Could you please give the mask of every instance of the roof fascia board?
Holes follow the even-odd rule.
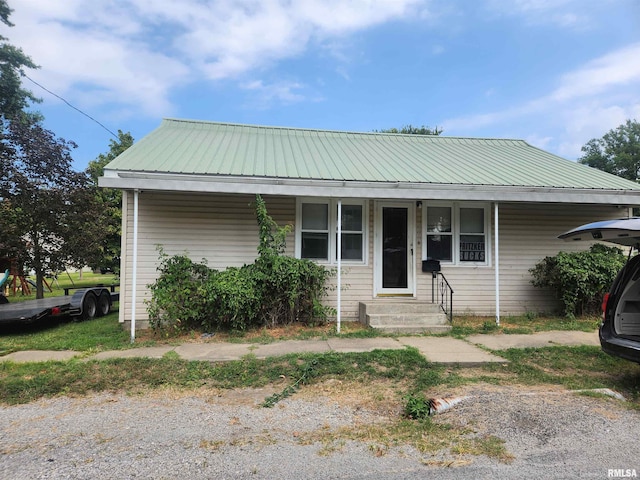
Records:
[[[244,177],[212,177],[124,172],[106,172],[99,180],[99,186],[108,188],[204,193],[230,193],[299,196],[313,196],[335,198],[385,198],[392,199],[453,200],[537,203],[567,203],[592,204],[640,205],[640,190],[603,190],[538,187],[524,186],[456,185],[405,183],[364,182],[287,179]]]

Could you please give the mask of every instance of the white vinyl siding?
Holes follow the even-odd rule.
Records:
[[[208,267],[219,269],[234,266],[238,267],[254,261],[257,255],[258,230],[254,207],[255,195],[217,195],[150,192],[140,192],[139,198],[137,306],[136,318],[143,321],[148,319],[145,301],[150,298],[147,286],[156,280],[159,257],[157,246],[161,246],[167,255],[186,254],[196,263],[206,259]],[[133,232],[133,193],[126,192],[126,213],[122,213],[128,253],[122,256],[121,290],[124,294],[124,300],[120,302],[121,321],[131,321],[130,293],[131,283]],[[294,224],[295,198],[264,196],[268,211],[279,225]],[[293,254],[294,239],[292,233],[287,240],[288,253]]]
[[[553,291],[532,286],[529,270],[546,256],[552,256],[561,251],[578,251],[588,249],[592,242],[567,242],[557,238],[562,232],[591,221],[624,217],[628,212],[612,206],[539,204],[499,204],[500,265],[500,306],[502,315],[519,314],[528,312],[541,313],[559,312],[560,304]],[[490,226],[487,234],[492,245],[490,253],[492,260],[491,268],[474,265],[452,265],[442,264],[442,272],[450,283],[455,292],[453,296],[454,315],[495,315],[494,225],[493,208],[489,208]],[[431,301],[431,274],[421,272],[418,264],[418,298],[425,301]]]
[[[139,327],[144,327],[147,316],[145,300],[149,298],[147,286],[156,280],[159,256],[156,246],[160,244],[168,255],[187,253],[196,262],[206,258],[209,267],[221,269],[253,262],[257,255],[258,233],[252,195],[143,192],[139,194],[138,272],[136,317]],[[563,251],[583,250],[589,248],[590,242],[567,242],[557,239],[558,235],[574,227],[591,221],[624,217],[627,211],[610,206],[513,203],[499,205],[501,311],[503,315],[531,312],[553,312],[561,306],[552,292],[531,286],[529,269],[545,257]],[[493,315],[495,311],[495,269],[491,267],[472,265],[442,265],[442,271],[455,291],[453,302],[455,314]],[[358,301],[373,301],[373,260],[362,263],[342,263],[342,317],[345,321],[358,319]],[[131,281],[133,230],[133,193],[126,191],[123,200],[123,246],[121,284],[120,321],[131,320]],[[417,301],[431,301],[431,274],[421,272],[421,259],[425,258],[423,226],[424,208],[417,208],[415,214],[417,239],[415,260]],[[296,223],[296,199],[292,197],[272,196],[265,197],[269,213],[280,226]],[[373,251],[373,200],[357,203],[363,205],[364,255]],[[493,206],[487,209],[485,234],[490,245],[488,255],[494,260]],[[293,255],[296,249],[295,236],[292,232],[287,238],[287,254]],[[325,304],[335,308],[337,293],[335,289],[330,292]],[[330,283],[335,286],[335,276]]]
[[[257,256],[258,230],[253,203],[255,199],[254,195],[197,194],[150,192],[140,192],[139,197],[138,262],[137,299],[136,316],[139,329],[145,327],[148,319],[145,301],[150,298],[147,286],[156,280],[159,257],[156,246],[161,245],[167,255],[186,254],[194,261],[199,262],[206,258],[208,267],[219,269],[253,262]],[[371,266],[350,264],[343,267],[343,291],[342,295],[343,313],[345,320],[358,320],[358,301],[372,298],[373,284]],[[123,192],[123,244],[121,284],[120,322],[131,321],[131,284],[133,233],[133,192]],[[280,226],[295,225],[296,198],[264,196],[269,213]],[[294,255],[295,238],[292,232],[287,238],[287,254]],[[371,221],[367,202],[361,202],[366,216],[362,222],[370,229]],[[334,306],[336,302],[336,289],[329,291],[326,303]],[[364,235],[369,242],[370,233],[365,230]],[[335,277],[329,281],[335,287]],[[369,251],[370,245],[365,245],[365,251]]]

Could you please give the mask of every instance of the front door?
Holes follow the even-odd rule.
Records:
[[[415,216],[413,204],[398,202],[380,202],[377,207],[376,218],[376,246],[375,250],[376,260],[376,295],[389,296],[397,295],[401,296],[414,295],[414,220]]]

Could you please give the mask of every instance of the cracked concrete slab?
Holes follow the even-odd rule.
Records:
[[[457,364],[469,366],[474,366],[489,363],[508,363],[508,360],[485,351],[480,348],[465,341],[449,337],[401,337],[397,340],[405,345],[414,347],[431,362],[442,364]]]

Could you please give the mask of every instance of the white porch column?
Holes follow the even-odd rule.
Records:
[[[135,343],[136,315],[137,279],[138,230],[138,212],[139,190],[135,189],[134,194],[133,230],[132,275],[131,311],[131,343]]]
[[[341,246],[342,242],[341,240],[342,226],[341,222],[342,204],[342,200],[338,198],[337,225],[337,293],[337,333],[340,333],[341,325]]]
[[[495,247],[495,256],[494,260],[495,274],[495,291],[496,299],[495,297],[496,311],[496,324],[500,326],[500,295],[499,272],[499,265],[500,261],[499,252],[499,207],[497,201],[494,204],[494,225]]]

